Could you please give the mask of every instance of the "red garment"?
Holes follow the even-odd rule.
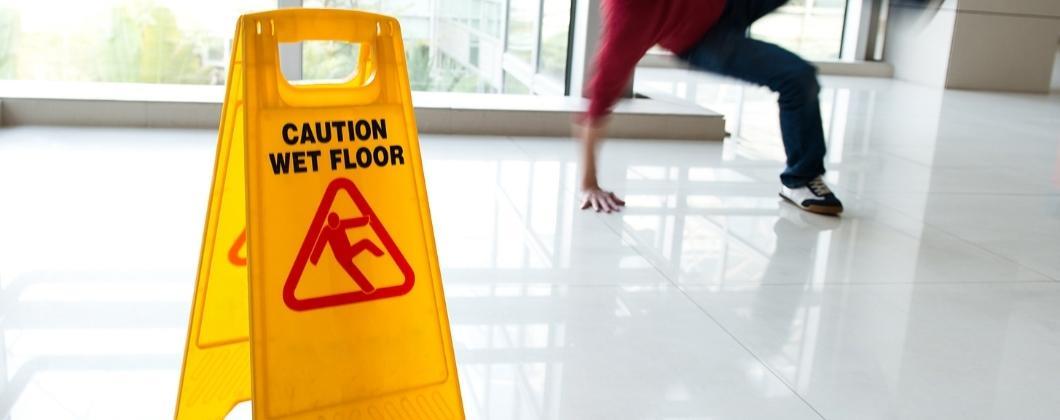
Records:
[[[603,0],[602,7],[604,26],[595,60],[593,76],[588,87],[590,106],[586,117],[591,123],[608,114],[625,87],[636,65],[649,49],[656,44],[677,54],[684,52],[695,44],[717,21],[724,9],[726,0]]]

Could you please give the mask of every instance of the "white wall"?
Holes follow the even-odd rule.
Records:
[[[959,7],[960,10],[993,13],[1017,14],[1041,16],[1060,16],[1060,1],[1054,0],[960,0]]]
[[[1060,19],[1040,18],[1026,15],[959,13],[955,27],[946,86],[951,88],[1001,91],[1034,92],[1045,92],[1049,90],[1057,42],[1060,37]]]
[[[884,60],[893,65],[895,78],[936,86],[944,86],[949,63],[949,56],[956,15],[956,0],[946,0],[936,12],[920,8],[900,7],[891,7],[886,34]]]
[[[889,25],[885,59],[894,65],[896,78],[932,85],[963,89],[1032,92],[1049,92],[1053,79],[1057,48],[1057,43],[1060,39],[1060,0],[947,0],[935,11],[905,7],[893,7]]]
[[[954,88],[1008,91],[1049,92],[1057,43],[1060,38],[1060,0],[961,0],[958,4],[958,13],[954,33],[954,40],[950,54],[950,63],[946,86]]]

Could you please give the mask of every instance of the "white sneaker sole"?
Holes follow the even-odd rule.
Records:
[[[840,215],[843,211],[843,207],[838,207],[822,206],[814,205],[804,206],[794,201],[783,194],[778,194],[781,198],[799,208],[812,213],[826,215]]]

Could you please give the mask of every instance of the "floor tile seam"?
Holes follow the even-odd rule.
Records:
[[[541,258],[546,261],[551,261],[552,259],[544,249],[547,249],[543,243],[526,223],[520,223],[520,228],[530,239],[529,243],[532,250]],[[516,207],[515,201],[504,187],[498,182],[493,183],[497,189],[504,198],[504,201],[508,208],[518,214],[521,221],[526,221],[526,215]],[[525,158],[530,159],[534,158],[531,154],[520,146],[513,136],[503,136],[503,138],[522,154]]]
[[[479,282],[473,281],[451,280],[446,280],[445,285],[451,285],[454,287],[465,286],[487,286],[510,285],[524,285],[528,286],[533,285],[565,286],[575,288],[610,288],[643,287],[672,286],[672,283],[667,280],[662,279],[653,281],[641,281],[621,283],[579,283],[548,281],[535,281],[529,280],[498,283],[484,280]]]
[[[888,157],[913,165],[929,169],[933,167],[933,164],[926,164],[909,157],[898,154],[888,150],[884,149],[874,148],[870,143],[870,150],[868,151],[870,156],[874,153],[885,155]]]
[[[739,243],[751,250],[765,257],[771,257],[771,254],[766,254],[756,245],[749,239],[743,237],[743,235],[727,230],[725,226],[716,218],[721,217],[739,217],[739,215],[734,215],[722,213],[709,213],[705,214],[690,214],[702,218],[719,232],[729,237],[734,239]],[[780,206],[787,205],[784,198],[776,198]]]
[[[1042,277],[1055,282],[1060,282],[1060,278],[1056,278],[1032,267],[1030,267],[1007,256],[993,251],[978,243],[968,239],[937,224],[929,222],[924,219],[920,216],[914,215],[877,199],[861,197],[860,200],[866,200],[876,205],[910,218],[920,223],[924,226],[933,229],[958,241],[981,251],[982,251],[1034,273]]]
[[[874,151],[867,155],[861,155],[859,156],[870,157],[874,154],[884,155],[888,158],[892,158],[897,161],[901,161],[925,170],[936,170],[944,172],[962,172],[988,170],[992,170],[1009,171],[1013,170],[1030,169],[1025,162],[978,163],[974,162],[960,163],[941,163],[933,162],[929,164],[904,156],[898,155],[893,152],[878,150],[880,151]]]
[[[1044,280],[987,281],[971,281],[963,282],[959,281],[943,282],[932,281],[916,282],[867,282],[845,283],[828,282],[818,284],[796,283],[768,283],[748,284],[744,286],[730,283],[729,285],[735,287],[745,287],[749,288],[766,287],[773,288],[800,287],[808,289],[823,288],[845,288],[891,286],[948,286],[963,285],[986,286],[1025,285],[1055,285],[1060,282],[1050,279]],[[680,286],[689,291],[717,290],[723,292],[732,292],[741,291],[746,289],[729,289],[706,285],[698,285],[685,283]]]
[[[936,170],[948,172],[961,172],[985,170],[1012,170],[1027,169],[1026,161],[1021,164],[1004,162],[1005,163],[995,163],[991,164],[983,163],[934,163],[929,164],[914,160],[910,158],[896,155],[890,152],[882,151],[874,151],[870,153],[881,154],[888,154],[888,158],[892,157],[896,160],[902,160],[916,166],[920,169],[929,170]],[[859,155],[862,156],[872,156],[871,155]]]
[[[1013,264],[1018,267],[1027,270],[1044,278],[1056,282],[1060,282],[1060,278],[1054,277],[1040,270],[1018,261],[1006,255],[994,251],[986,247],[979,243],[966,238],[964,236],[943,227],[943,226],[924,220],[920,220],[922,224],[971,247]],[[881,204],[882,206],[890,208],[897,212],[911,216],[886,204]]]
[[[581,282],[524,280],[508,281],[498,284],[539,284],[593,287],[630,287],[664,285],[678,285],[687,290],[701,291],[710,290],[717,290],[721,292],[738,292],[747,287],[794,287],[798,286],[811,288],[818,287],[830,287],[834,288],[847,287],[876,286],[908,286],[922,285],[927,286],[960,285],[1018,285],[1041,284],[1057,284],[1056,280],[1049,279],[1043,280],[1015,280],[1007,281],[1001,280],[979,281],[917,281],[897,282],[877,281],[844,283],[828,282],[815,284],[799,283],[729,283],[724,286],[705,284],[697,284],[690,282],[680,282],[676,284],[668,278],[657,280],[635,280],[611,282]],[[468,286],[472,285],[497,284],[491,281],[446,280],[446,284],[450,284]],[[653,265],[652,269],[658,272],[657,268]]]
[[[551,261],[551,257],[544,251],[546,249],[536,234],[529,227],[524,224],[519,224],[522,231],[530,238],[529,245],[533,252],[546,261]],[[525,220],[525,216],[516,208],[513,200],[501,185],[496,185],[505,199],[505,204],[513,211],[520,216],[520,220]],[[625,242],[619,233],[616,238],[620,241],[624,247],[629,249],[636,253],[638,257],[645,260],[649,265],[652,262],[646,260],[643,255],[636,250],[633,245]],[[673,284],[669,279],[664,276],[661,280],[651,281],[640,281],[639,284],[660,283]],[[606,227],[608,232],[615,234],[614,230]],[[540,282],[538,284],[551,284],[554,282]],[[596,222],[607,225],[607,223],[597,220]],[[554,284],[571,284],[569,283],[560,283],[558,282]],[[658,271],[653,264],[652,268]],[[610,286],[608,283],[603,286]]]
[[[635,244],[628,243],[623,239],[622,234],[614,231],[607,223],[602,220],[597,221],[602,223],[609,232],[617,235],[617,239],[626,247],[631,249],[642,259],[649,264],[658,272],[654,264],[645,257],[636,249]],[[508,141],[528,158],[532,159],[532,155],[521,146],[517,140],[512,136],[504,136]],[[501,191],[509,205],[513,210],[519,213],[519,210],[515,208],[514,202],[506,190],[498,184],[498,187]],[[536,237],[532,231],[528,231],[524,226],[524,230],[533,238],[535,242],[540,242]],[[664,282],[672,283],[669,278],[661,274]],[[548,255],[542,255],[546,260]],[[538,248],[543,245],[537,244]],[[541,253],[540,248],[537,252]],[[521,216],[525,216],[520,213]]]
[[[527,158],[532,160],[533,155],[519,144],[519,141],[516,140],[514,136],[507,135],[502,137],[507,140],[507,141]]]
[[[540,239],[526,223],[519,223],[520,230],[527,236],[528,240],[523,241],[537,256],[546,261],[552,262],[552,259],[545,250],[546,248]],[[494,184],[504,198],[503,205],[505,205],[519,216],[519,220],[525,222],[527,216],[521,212],[516,206],[514,201],[505,189],[499,184]]]
[[[782,384],[797,398],[818,416],[821,420],[826,420],[822,413],[788,383],[776,370],[738,338],[734,333],[727,328],[714,316],[705,308],[696,301],[683,287],[668,276],[663,270],[658,267],[654,261],[643,254],[639,247],[634,244],[628,245],[643,259],[647,260],[660,276],[668,280],[687,300],[748,354],[753,358],[777,380]],[[609,224],[604,223],[608,228],[620,236],[623,242],[626,242],[624,235]]]
[[[1049,193],[1027,192],[995,192],[973,191],[907,191],[884,189],[862,189],[856,192],[850,189],[848,185],[843,188],[852,194],[892,194],[896,195],[901,194],[916,194],[935,195],[958,196],[992,196],[1015,197],[1036,197],[1041,198],[1060,197],[1060,191]]]
[[[873,148],[868,151],[867,157],[873,154],[881,154],[894,159],[903,161],[906,163],[927,169],[933,168],[952,171],[962,171],[984,169],[997,168],[1012,169],[1023,168],[1026,166],[1006,163],[1001,164],[965,163],[939,163],[933,162],[929,164],[897,153],[892,150]],[[908,150],[919,150],[919,148],[905,149]]]

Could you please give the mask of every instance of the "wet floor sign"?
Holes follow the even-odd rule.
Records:
[[[463,418],[462,406],[424,181],[400,31],[396,19],[375,14],[338,10],[291,9],[242,16],[238,22],[222,118],[215,170],[176,413],[176,419],[222,419],[239,401],[252,400],[254,419]],[[359,44],[356,74],[343,83],[318,85],[288,83],[279,68],[278,43],[333,39]]]

